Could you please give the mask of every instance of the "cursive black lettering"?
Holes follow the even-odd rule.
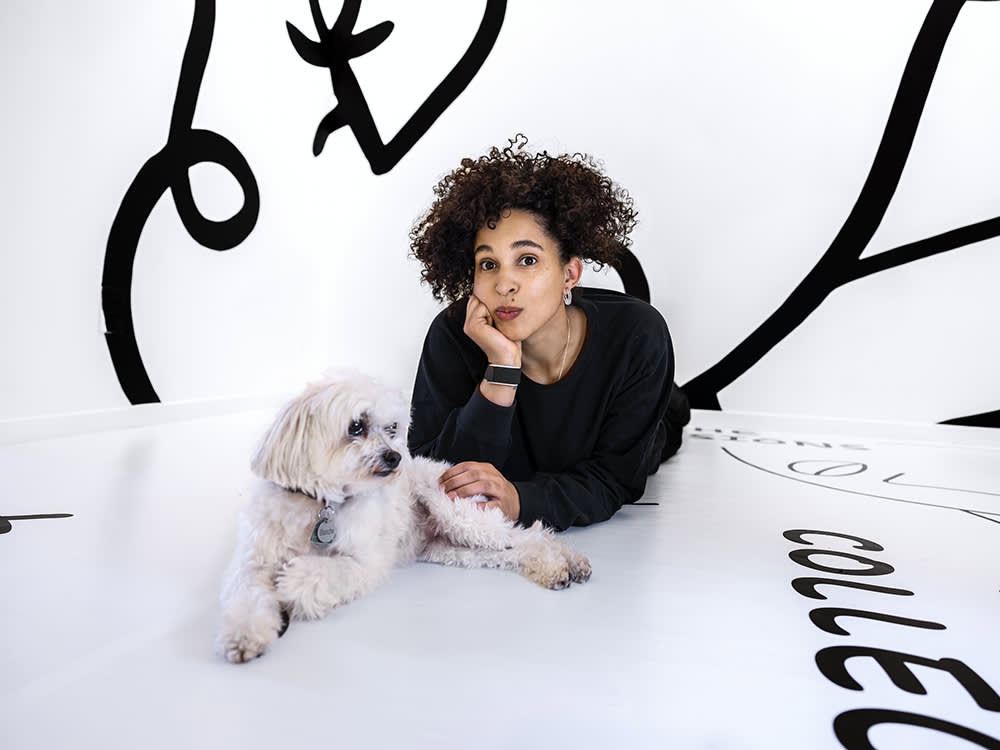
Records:
[[[816,586],[823,584],[852,588],[894,595],[911,596],[915,593],[908,590],[839,579],[812,577],[801,577],[793,580],[791,584],[794,590],[801,595],[808,598],[824,600],[828,598],[817,591]]]
[[[930,621],[919,620],[863,610],[832,607],[814,608],[809,614],[810,619],[817,627],[826,632],[838,635],[850,635],[850,632],[840,626],[835,619],[839,617],[851,617],[881,621],[916,628],[935,630],[942,630],[946,629],[944,625]]]
[[[818,571],[843,575],[866,576],[877,576],[891,574],[895,570],[890,564],[850,553],[820,549],[797,549],[789,552],[789,557],[798,564]],[[837,568],[824,565],[812,561],[812,556],[828,556],[848,559],[868,565],[868,568]]]
[[[869,730],[876,725],[885,724],[895,724],[921,727],[966,740],[989,750],[1000,750],[1000,741],[982,733],[957,724],[936,718],[903,711],[873,708],[863,708],[843,712],[835,718],[833,726],[836,737],[847,750],[877,750],[868,738]]]
[[[926,689],[906,665],[911,664],[945,671],[952,675],[983,709],[991,711],[1000,711],[1000,696],[976,672],[959,660],[948,658],[937,660],[885,649],[847,645],[824,648],[816,654],[816,664],[823,675],[836,684],[847,689],[859,691],[864,689],[849,673],[845,665],[848,659],[864,656],[874,659],[897,687],[909,693],[927,695]]]
[[[817,535],[851,540],[859,543],[853,546],[857,549],[869,551],[884,551],[883,547],[875,542],[853,535],[835,532],[805,529],[786,530],[782,535],[788,540],[793,542],[811,545],[815,543],[804,540],[804,535]]]

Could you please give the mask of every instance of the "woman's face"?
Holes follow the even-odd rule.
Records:
[[[525,210],[514,209],[500,218],[493,230],[486,225],[478,231],[474,240],[475,254],[474,293],[490,310],[497,329],[512,341],[525,341],[551,321],[563,305],[562,297],[569,278],[575,284],[571,264],[562,264],[557,241],[543,229],[535,215]]]

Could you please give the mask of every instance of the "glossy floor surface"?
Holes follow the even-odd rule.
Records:
[[[894,426],[696,411],[681,452],[652,477],[642,505],[627,506],[605,524],[568,531],[564,537],[592,560],[592,581],[558,592],[541,589],[512,573],[418,565],[398,570],[384,587],[317,622],[296,622],[264,658],[235,667],[212,652],[220,578],[233,547],[236,515],[247,497],[249,453],[272,414],[260,412],[0,445],[0,628],[0,745],[13,750],[66,748],[295,747],[408,748],[859,748],[865,735],[879,749],[999,747],[1000,715],[1000,433],[969,428]]]

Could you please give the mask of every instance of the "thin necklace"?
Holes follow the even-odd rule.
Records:
[[[555,382],[557,382],[562,379],[563,374],[570,341],[571,328],[572,328],[570,315],[567,308],[567,337],[562,356],[560,370]]]

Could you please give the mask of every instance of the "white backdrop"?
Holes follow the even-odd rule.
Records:
[[[497,43],[479,73],[409,153],[388,174],[374,176],[350,130],[335,131],[318,157],[311,155],[316,125],[335,104],[328,70],[305,64],[289,43],[286,20],[316,39],[307,0],[280,3],[219,0],[210,55],[192,123],[230,139],[250,164],[260,190],[260,214],[252,234],[233,250],[215,253],[189,236],[167,191],[146,223],[137,250],[132,291],[136,336],[150,379],[164,403],[289,392],[329,365],[356,365],[408,390],[425,330],[437,308],[408,255],[407,231],[432,198],[431,186],[460,160],[524,131],[538,149],[593,152],[634,196],[641,215],[633,247],[675,339],[679,383],[715,364],[775,310],[824,253],[850,213],[872,163],[904,67],[930,0],[850,0],[823,6],[786,0],[698,2],[510,1]],[[127,407],[104,342],[100,292],[105,245],[125,192],[143,164],[164,146],[195,2],[13,0],[2,7],[2,205],[5,235],[0,266],[0,420]],[[1000,240],[991,239],[861,279],[834,291],[816,312],[719,397],[723,409],[936,421],[1000,408],[1000,354],[993,344],[1000,317],[995,289],[1000,267]],[[950,35],[901,182],[866,256],[982,220],[998,214],[1000,82],[1000,4],[968,1]],[[384,140],[390,139],[460,57],[477,29],[486,2],[363,0],[357,32],[389,19],[396,27],[385,43],[352,63]],[[242,206],[241,190],[225,169],[203,163],[190,171],[195,200],[204,216],[223,220]],[[622,288],[614,273],[587,282]],[[340,2],[323,3],[328,24],[336,18]]]

